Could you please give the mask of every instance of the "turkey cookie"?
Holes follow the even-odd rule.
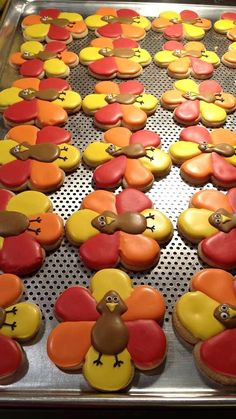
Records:
[[[223,125],[226,121],[227,117],[227,113],[231,113],[235,111],[236,107],[236,97],[229,93],[223,92],[220,84],[213,80],[206,80],[197,85],[193,80],[183,79],[184,80],[179,80],[174,83],[174,90],[169,90],[162,94],[160,101],[162,106],[167,109],[174,110],[173,117],[179,123],[185,125],[192,125],[196,124],[200,121],[205,125],[209,127],[217,127]]]
[[[214,27],[215,31],[221,34],[225,35],[232,41],[236,41],[236,12],[226,12],[221,15],[221,16],[220,20],[218,20],[214,23]]]
[[[122,38],[113,41],[109,38],[97,38],[91,42],[90,47],[87,47],[81,50],[79,55],[81,64],[89,66],[87,67],[91,75],[99,79],[110,79],[115,77],[122,78],[133,78],[139,76],[142,72],[144,67],[151,63],[151,56],[147,51],[139,47],[136,41]]]
[[[222,56],[221,60],[224,65],[230,68],[236,68],[236,42],[233,42],[233,43],[229,45],[228,51]]]
[[[100,190],[91,193],[84,198],[81,204],[81,209],[72,214],[68,219],[66,223],[66,234],[69,241],[79,248],[80,257],[84,264],[90,268],[97,270],[108,267],[115,267],[119,262],[128,269],[136,271],[141,271],[149,269],[157,263],[160,255],[160,244],[167,242],[172,236],[173,229],[172,224],[168,218],[158,210],[152,208],[152,201],[140,191],[129,188],[116,195],[108,191]]]
[[[78,65],[79,59],[78,55],[73,52],[67,51],[65,43],[58,41],[53,41],[43,46],[40,42],[34,41],[27,41],[20,46],[20,51],[12,54],[9,61],[11,65],[19,70],[20,74],[24,77],[36,77],[42,79],[45,75],[48,77],[56,77],[65,78],[69,76],[70,70]]]
[[[204,45],[200,42],[189,42],[184,45],[175,41],[168,41],[163,46],[163,50],[156,53],[154,57],[154,61],[157,66],[167,68],[167,71],[170,76],[179,79],[186,78],[190,76],[199,79],[206,79],[212,76],[215,68],[220,64],[220,60],[216,53],[212,51],[207,51]]]
[[[71,135],[65,129],[57,127],[46,127],[40,130],[34,126],[28,125],[21,125],[13,128],[8,132],[4,140],[0,141],[0,187],[9,189],[13,191],[20,191],[28,188],[43,192],[49,192],[57,189],[63,184],[65,176],[65,172],[70,172],[76,169],[80,162],[80,153],[77,148],[67,143],[70,141]]]
[[[195,185],[202,185],[210,181],[215,184],[227,188],[236,186],[236,132],[225,129],[219,128],[209,132],[206,128],[199,126],[192,126],[183,129],[180,134],[180,141],[173,143],[170,147],[169,152],[173,162],[180,166],[180,172],[182,177],[188,182]]]
[[[49,358],[60,368],[64,370],[75,370],[83,367],[83,375],[91,386],[101,391],[116,391],[128,386],[132,380],[135,367],[141,370],[150,370],[160,365],[166,357],[167,347],[166,337],[158,322],[162,321],[165,313],[165,302],[161,293],[150,286],[143,285],[133,288],[131,280],[125,272],[117,269],[105,269],[96,273],[90,281],[90,290],[80,286],[73,286],[64,291],[58,298],[55,304],[55,316],[62,322],[53,329],[48,338],[47,349]]]
[[[56,214],[52,213],[52,204],[48,197],[40,192],[30,191],[26,191],[16,195],[9,191],[2,189],[0,192],[0,271],[11,273],[25,275],[33,272],[41,267],[45,258],[45,250],[49,251],[53,250],[59,246],[64,233],[63,222],[61,218]]]
[[[95,30],[95,34],[100,37],[106,37],[110,38],[115,39],[122,37],[132,39],[137,41],[143,39],[145,36],[147,31],[151,28],[151,24],[149,20],[145,17],[139,15],[136,11],[129,9],[116,9],[108,7],[103,7],[98,9],[94,15],[89,16],[84,20],[90,30]]]
[[[191,283],[191,291],[183,295],[176,303],[173,314],[173,324],[178,335],[187,342],[194,346],[193,354],[197,365],[201,372],[211,379],[225,385],[236,385],[236,361],[235,357],[236,343],[236,284],[235,277],[221,269],[203,269],[193,276]]]
[[[50,42],[53,41],[61,41],[67,43],[65,44],[72,42],[73,38],[82,38],[86,36],[88,32],[87,27],[81,15],[77,13],[63,12],[58,9],[42,9],[39,14],[31,15],[25,17],[22,22],[23,35],[25,40],[42,41]]]
[[[24,361],[25,356],[24,355],[20,345],[17,341],[21,341],[25,342],[30,340],[38,333],[41,323],[41,312],[37,305],[34,304],[27,301],[20,302],[24,289],[23,284],[19,277],[8,273],[0,275],[0,310],[1,314],[0,323],[0,380],[8,378],[17,372]]]
[[[181,213],[178,220],[178,229],[181,234],[193,243],[199,243],[198,248],[199,255],[202,260],[211,266],[228,270],[236,267],[236,188],[232,188],[225,194],[216,190],[203,190],[194,194],[190,202],[190,208]]]
[[[0,112],[3,112],[3,118],[6,126],[12,126],[22,124],[35,124],[40,127],[51,125],[63,125],[67,122],[68,114],[75,113],[80,109],[82,100],[79,93],[70,90],[68,82],[59,78],[49,78],[44,80],[40,80],[36,78],[23,78],[14,81],[12,87],[5,89],[0,92]]]
[[[95,85],[95,94],[87,95],[82,102],[82,107],[84,112],[89,115],[94,115],[94,122],[97,127],[106,130],[113,127],[122,125],[133,131],[141,129],[146,125],[147,115],[150,115],[154,113],[158,104],[158,100],[152,95],[144,93],[144,87],[140,82],[133,80],[135,81],[129,81],[118,84],[110,81],[104,81],[100,82]]]
[[[106,131],[103,135],[103,142],[95,142],[88,145],[83,154],[83,160],[89,166],[96,167],[93,176],[94,183],[97,188],[106,189],[113,189],[117,187],[122,183],[123,187],[129,187],[145,191],[151,187],[155,178],[162,177],[169,173],[171,166],[171,160],[168,154],[158,148],[160,145],[160,139],[159,135],[151,131],[143,130],[133,133],[125,127],[116,127]]]
[[[185,10],[179,13],[171,11],[165,11],[160,13],[159,17],[153,20],[152,25],[152,29],[157,32],[162,32],[166,39],[175,40],[180,40],[184,39],[191,40],[201,40],[205,35],[205,31],[208,31],[212,27],[211,21],[207,19],[201,18],[199,16],[195,11]]]

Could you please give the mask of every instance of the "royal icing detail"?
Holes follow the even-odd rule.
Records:
[[[185,125],[193,125],[200,121],[206,126],[215,127],[223,125],[226,121],[227,117],[227,113],[233,112],[236,108],[236,97],[229,93],[223,92],[221,85],[217,82],[213,80],[207,80],[200,83],[199,85],[192,80],[184,79],[183,80],[179,80],[174,83],[174,90],[169,90],[162,94],[160,101],[163,107],[172,110],[174,109],[173,117],[178,122]]]
[[[230,190],[225,194],[215,190],[203,190],[193,195],[190,202],[191,207],[181,213],[178,219],[178,226],[180,233],[190,241],[194,243],[199,243],[198,247],[198,251],[200,258],[213,267],[217,267],[230,270],[236,267],[236,251],[235,253],[236,240],[235,215],[236,211],[235,203],[236,193],[236,187]]]
[[[193,291],[185,294],[177,301],[175,308],[173,320],[177,331],[183,338],[193,344],[197,344],[194,349],[194,354],[197,364],[204,373],[209,377],[221,383],[226,384],[235,385],[236,381],[235,343],[236,309],[235,279],[231,274],[219,269],[203,269],[193,276],[191,284]]]
[[[119,262],[127,268],[137,271],[141,271],[147,269],[156,264],[159,258],[160,250],[159,245],[169,240],[172,235],[172,224],[168,218],[158,210],[152,208],[152,201],[141,192],[137,190],[128,188],[116,196],[110,192],[102,190],[98,190],[87,195],[82,202],[81,209],[77,211],[69,217],[66,223],[66,233],[68,240],[72,242],[75,246],[80,246],[80,256],[83,262],[89,267],[97,270],[107,267],[115,267]]]
[[[34,191],[26,191],[15,195],[11,192],[1,188],[0,195],[0,268],[3,272],[26,275],[33,272],[41,267],[45,258],[45,250],[51,250],[58,247],[63,236],[63,220],[56,214],[52,213],[52,203],[44,194]],[[17,175],[21,176],[20,169]]]
[[[55,304],[55,314],[59,320],[63,322],[54,329],[49,336],[47,345],[48,357],[61,369],[78,369],[83,366],[83,373],[89,384],[94,388],[105,391],[117,391],[127,386],[133,378],[135,366],[142,370],[155,368],[164,360],[167,348],[165,334],[157,322],[163,319],[165,311],[165,302],[163,296],[158,291],[151,287],[142,285],[134,288],[128,275],[122,271],[115,269],[104,269],[95,274],[90,283],[90,290],[80,286],[70,287],[59,296]],[[76,340],[79,344],[74,344]]]
[[[233,43],[229,45],[228,50],[222,57],[221,60],[224,65],[230,68],[236,68],[236,42],[233,42]],[[236,26],[235,28],[235,33],[236,31]],[[235,38],[236,40],[236,35]]]
[[[160,138],[158,134],[147,130],[142,130],[132,134],[127,128],[121,127],[112,128],[104,133],[103,138],[103,142],[95,142],[88,145],[83,154],[83,158],[87,166],[96,167],[93,176],[93,182],[97,188],[106,189],[114,188],[118,186],[122,183],[123,187],[130,187],[144,191],[150,188],[155,178],[165,176],[169,171],[171,167],[171,160],[168,154],[159,149],[160,143]]]
[[[225,35],[232,41],[236,41],[236,12],[226,12],[221,15],[221,18],[214,23],[214,27],[215,31],[221,34]]]

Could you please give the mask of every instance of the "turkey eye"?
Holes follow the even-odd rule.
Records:
[[[228,319],[229,317],[228,313],[224,312],[223,311],[220,315],[221,319],[224,320]]]
[[[118,297],[114,296],[113,299],[114,302],[118,302]]]
[[[112,301],[112,297],[111,296],[107,296],[106,298],[106,302],[109,303]]]
[[[104,216],[100,216],[98,219],[98,221],[101,227],[105,226],[106,224],[105,217]]]
[[[110,152],[111,153],[116,151],[116,149],[114,145],[110,145],[108,148],[108,152]]]
[[[13,151],[16,152],[20,152],[20,146],[19,145],[15,147]]]
[[[215,214],[214,216],[214,220],[216,224],[220,224],[221,222],[221,215],[219,214]]]
[[[221,304],[220,311],[222,312],[226,312],[228,309],[228,305],[224,304],[222,306]]]

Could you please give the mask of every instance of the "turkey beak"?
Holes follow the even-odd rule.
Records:
[[[117,305],[117,303],[106,303],[106,305],[109,309],[112,313],[115,309]]]
[[[230,317],[231,318],[235,318],[236,316],[236,309],[229,308],[229,312],[228,310]]]

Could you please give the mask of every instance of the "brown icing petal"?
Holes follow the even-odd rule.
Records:
[[[127,105],[135,103],[136,99],[136,96],[131,94],[120,94],[116,95],[110,94],[106,96],[105,99],[109,104],[112,103],[126,104]]]
[[[100,19],[108,23],[114,23],[127,24],[131,24],[135,21],[134,18],[130,17],[126,17],[124,16],[120,17],[116,17],[111,15],[105,15]]]
[[[42,100],[53,101],[59,98],[64,101],[63,97],[67,93],[63,92],[59,92],[58,90],[52,88],[41,90],[43,91],[37,91],[33,89],[29,88],[27,88],[20,91],[19,94],[20,97],[25,100],[31,100],[37,98]]]
[[[214,311],[214,317],[227,328],[235,328],[236,326],[236,307],[229,304],[220,304]]]
[[[6,313],[4,309],[0,307],[0,328],[1,328],[5,321],[6,317]]]
[[[203,51],[197,50],[191,50],[185,51],[179,50],[175,50],[173,53],[173,55],[180,58],[184,57],[188,57],[201,58],[203,55]]]
[[[60,155],[60,149],[57,145],[49,143],[45,143],[32,145],[26,142],[23,142],[23,143],[11,149],[10,152],[13,156],[20,160],[26,160],[30,158],[31,159],[36,160],[42,162],[52,162],[56,160]],[[23,145],[25,149],[21,150]]]
[[[41,22],[47,24],[52,24],[61,27],[65,27],[71,23],[69,20],[61,18],[56,18],[54,19],[48,16],[44,16],[40,18]]]
[[[24,214],[14,211],[0,211],[0,236],[5,237],[13,236],[18,235],[26,231],[29,226],[30,223],[28,219]]]
[[[108,234],[112,234],[117,231],[121,231],[125,232],[129,234],[142,234],[147,228],[147,221],[145,217],[141,214],[136,212],[126,212],[122,214],[118,215],[110,211],[105,211],[94,219],[92,221],[92,226],[103,233]]]
[[[203,142],[199,144],[198,148],[204,153],[210,153],[215,152],[220,155],[224,157],[231,157],[235,155],[235,149],[232,145],[224,143],[211,146],[204,142]]]
[[[49,60],[50,59],[57,58],[58,56],[58,54],[54,52],[50,51],[41,51],[35,56],[39,59],[43,61]]]
[[[219,209],[210,216],[208,220],[211,225],[219,230],[224,232],[227,233],[231,231],[232,229],[236,227],[236,214],[229,213],[229,212],[222,208],[220,209]],[[226,219],[223,218],[226,217]]]
[[[134,51],[130,48],[119,48],[111,49],[107,48],[103,48],[99,50],[99,53],[105,57],[112,57],[127,58],[131,58],[136,55]]]
[[[147,156],[146,155],[146,151],[143,145],[138,143],[134,144],[132,144],[127,146],[116,149],[112,145],[107,148],[106,151],[107,152],[111,155],[116,157],[122,155],[132,159],[136,159]]]
[[[192,92],[187,92],[182,94],[182,97],[189,100],[201,100],[208,103],[213,103],[217,101],[223,102],[224,100],[221,93],[217,93],[215,94],[211,93],[199,94]]]

